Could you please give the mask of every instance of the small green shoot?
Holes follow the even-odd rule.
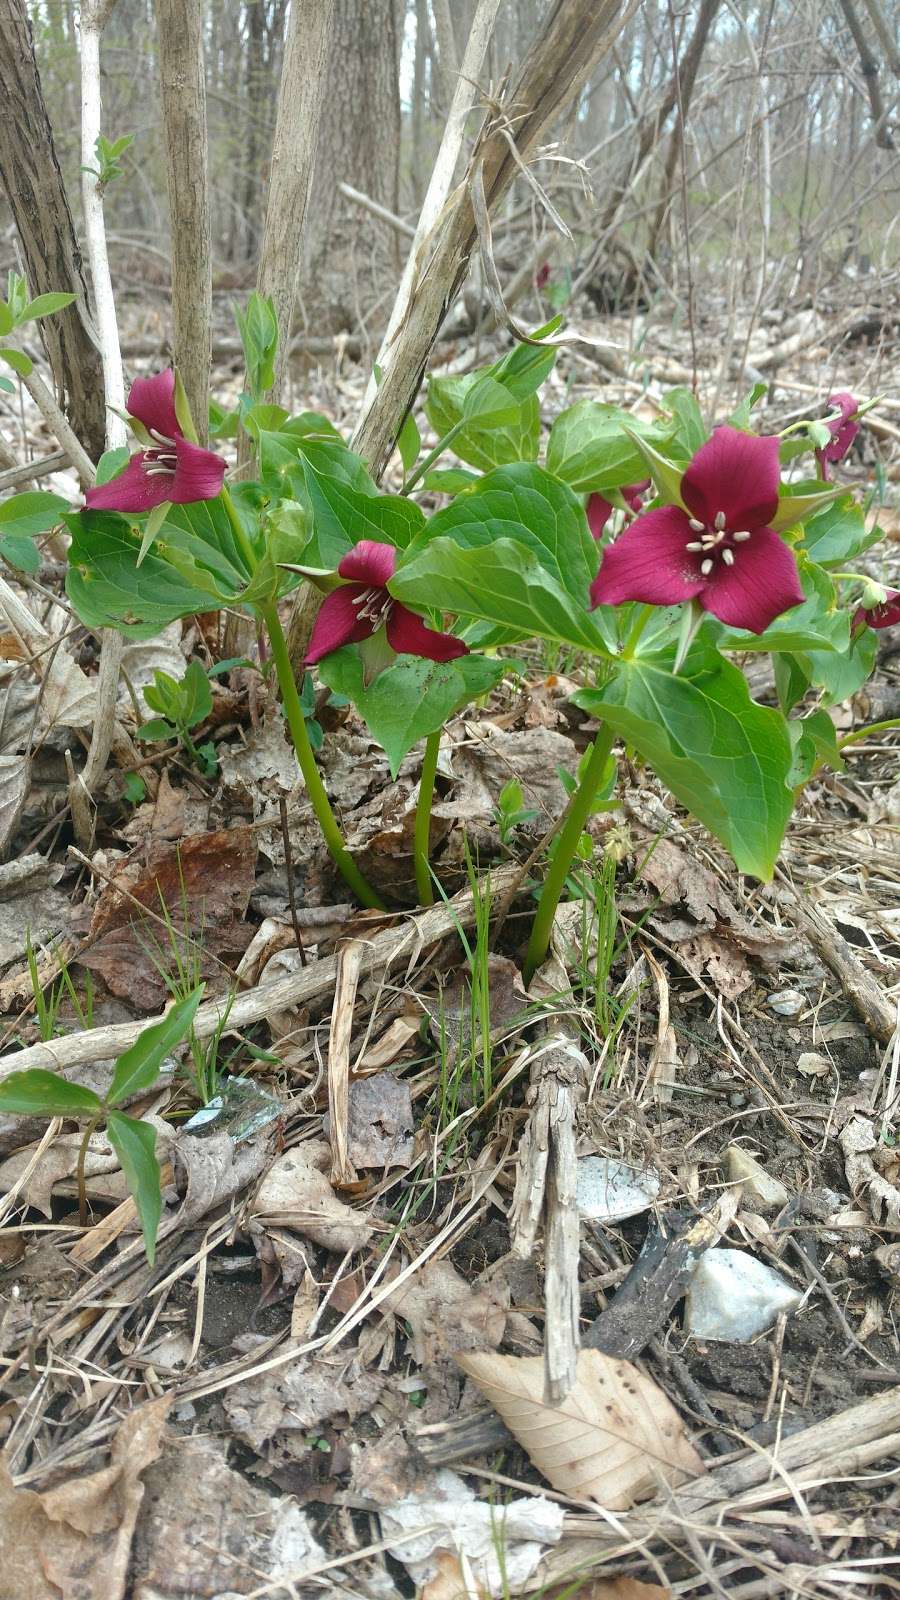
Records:
[[[60,310],[71,304],[77,297],[71,293],[52,292],[40,295],[32,300],[29,296],[26,280],[11,269],[8,275],[7,300],[0,299],[0,338],[4,338],[26,323],[36,320]],[[29,377],[33,369],[33,362],[27,354],[13,346],[0,344],[0,360],[4,361],[21,377]]]
[[[101,132],[95,142],[94,151],[97,163],[96,167],[83,165],[81,170],[94,176],[97,180],[97,188],[101,196],[110,182],[122,175],[124,168],[118,164],[119,159],[135,140],[135,134],[126,134],[115,140],[108,140]]]
[[[154,674],[154,683],[144,688],[144,698],[149,708],[160,714],[138,727],[137,736],[145,740],[177,740],[204,776],[214,777],[218,769],[215,745],[210,741],[198,746],[193,740],[189,731],[206,720],[212,709],[212,694],[208,675],[199,661],[193,660],[180,681],[158,668]]]
[[[0,1112],[30,1116],[61,1117],[86,1122],[79,1153],[77,1172],[80,1226],[87,1226],[87,1200],[85,1186],[85,1161],[91,1138],[102,1122],[119,1161],[140,1218],[148,1263],[154,1264],[156,1239],[162,1209],[160,1171],[155,1149],[155,1129],[117,1109],[122,1101],[151,1087],[158,1076],[163,1060],[190,1030],[203,993],[201,985],[172,1007],[162,1020],[144,1029],[132,1046],[117,1058],[108,1090],[103,1098],[86,1086],[72,1083],[60,1075],[38,1068],[11,1073],[0,1085]]]
[[[502,844],[507,847],[515,830],[538,816],[537,809],[524,807],[524,792],[521,784],[515,779],[510,779],[501,789],[494,812],[494,817],[499,829]]]
[[[58,1016],[61,1004],[65,995],[69,996],[80,1028],[85,1031],[93,1026],[93,986],[90,973],[86,973],[84,998],[78,996],[65,960],[61,961],[59,981],[46,991],[40,977],[37,958],[30,934],[26,934],[26,956],[40,1038],[42,1042],[48,1042],[59,1035]]]

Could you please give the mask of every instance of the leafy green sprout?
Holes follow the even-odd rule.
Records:
[[[538,816],[538,810],[524,807],[524,792],[521,784],[515,779],[510,779],[501,789],[494,812],[494,817],[499,829],[502,845],[508,846],[516,829],[533,820]]]
[[[77,1176],[80,1226],[87,1226],[87,1199],[85,1183],[85,1163],[92,1136],[105,1122],[106,1134],[118,1158],[141,1223],[147,1260],[152,1267],[162,1206],[160,1167],[156,1152],[156,1131],[148,1124],[117,1109],[122,1102],[154,1086],[165,1058],[182,1040],[190,1029],[203,994],[202,985],[175,1004],[161,1021],[144,1029],[133,1045],[116,1059],[109,1087],[102,1097],[86,1086],[74,1083],[58,1074],[37,1067],[12,1073],[0,1084],[0,1112],[17,1115],[59,1117],[85,1123],[78,1159]]]
[[[198,660],[190,662],[181,681],[160,669],[154,671],[154,683],[143,690],[146,706],[160,714],[142,724],[137,731],[137,736],[144,740],[176,740],[205,777],[214,777],[218,769],[216,750],[212,740],[200,745],[195,744],[190,731],[204,722],[212,711],[212,694],[208,675]]]
[[[5,300],[0,299],[0,339],[5,338],[27,323],[52,314],[70,305],[77,298],[73,293],[50,292],[30,299],[26,280],[11,269],[8,275],[7,296]],[[0,359],[8,365],[21,377],[29,377],[33,369],[33,362],[27,354],[13,345],[0,344]],[[5,379],[3,387],[9,392],[12,386]]]
[[[94,151],[97,163],[96,167],[84,165],[80,169],[96,177],[98,190],[101,195],[110,182],[122,175],[124,168],[119,164],[119,159],[133,143],[136,135],[132,133],[121,136],[115,140],[108,140],[101,132],[95,142]]]
[[[68,995],[80,1028],[85,1031],[93,1026],[93,987],[90,972],[86,973],[84,999],[79,995],[73,983],[67,962],[63,959],[60,963],[58,980],[45,993],[45,985],[40,976],[37,955],[29,931],[26,935],[26,959],[32,991],[39,1035],[42,1042],[48,1042],[59,1035],[60,1030],[58,1023],[59,1013],[64,997]]]

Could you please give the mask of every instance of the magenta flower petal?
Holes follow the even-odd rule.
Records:
[[[127,408],[129,413],[165,439],[174,440],[183,434],[174,407],[175,377],[174,370],[170,368],[150,378],[138,378],[133,381],[128,397]]]
[[[337,572],[343,578],[374,587],[384,587],[395,572],[397,553],[393,546],[370,540],[361,540],[339,563]]]
[[[900,591],[887,589],[885,601],[873,607],[859,607],[851,620],[854,631],[861,623],[878,630],[900,624]]]
[[[758,634],[763,633],[776,616],[805,600],[795,558],[789,547],[776,533],[764,528],[754,532],[752,538],[735,551],[733,565],[717,560],[700,596],[700,605],[729,626],[743,628]]]
[[[687,550],[686,545],[694,539],[686,513],[678,507],[668,506],[641,515],[604,550],[600,571],[590,590],[591,605],[614,605],[627,601],[664,605],[683,603],[700,594],[705,585],[698,556]]]
[[[632,485],[625,486],[620,491],[627,506],[636,514],[641,511],[646,491],[652,486],[649,478]]]
[[[88,509],[113,510],[128,513],[145,513],[165,501],[172,499],[171,488],[175,477],[165,474],[148,474],[145,469],[145,453],[141,452],[132,456],[127,466],[121,474],[107,483],[90,488],[85,495],[85,503]]]
[[[313,665],[325,656],[350,643],[357,643],[371,636],[374,630],[372,619],[359,618],[358,604],[367,591],[365,585],[352,583],[333,591],[323,601],[315,621],[305,662],[307,666]]]
[[[449,634],[433,630],[427,627],[422,618],[395,600],[387,622],[387,638],[391,648],[399,654],[408,654],[438,662],[447,662],[469,653],[468,646],[461,640]]]
[[[828,480],[828,462],[838,462],[846,455],[859,431],[859,424],[856,418],[859,402],[853,395],[845,391],[841,391],[829,396],[829,408],[839,408],[840,415],[827,423],[833,437],[828,444],[815,452],[823,480]]]
[[[779,481],[779,441],[775,436],[762,437],[744,433],[729,426],[720,426],[694,456],[682,478],[681,492],[684,503],[693,517],[712,528],[718,516],[724,515],[724,524],[730,531],[751,530],[765,526],[777,509]]]
[[[221,491],[226,465],[225,461],[216,454],[190,442],[179,436],[175,442],[175,470],[173,475],[150,475],[166,489],[162,497],[178,505],[217,498]],[[165,451],[145,453],[148,461],[150,457],[165,457]]]
[[[589,495],[586,507],[586,514],[590,532],[595,540],[599,540],[602,536],[613,510],[611,503],[598,493],[593,493]]]

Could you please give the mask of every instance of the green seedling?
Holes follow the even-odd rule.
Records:
[[[87,1200],[85,1186],[85,1161],[91,1137],[104,1122],[108,1138],[118,1158],[140,1218],[148,1262],[153,1266],[157,1232],[162,1210],[160,1168],[155,1148],[156,1130],[140,1120],[127,1116],[117,1108],[124,1100],[154,1085],[165,1056],[180,1042],[191,1027],[203,993],[200,986],[175,1005],[160,1022],[145,1028],[133,1045],[117,1058],[109,1087],[102,1098],[87,1086],[72,1083],[58,1074],[38,1068],[11,1073],[0,1085],[0,1112],[30,1116],[60,1117],[86,1123],[78,1157],[77,1174],[80,1225],[87,1226]]]
[[[75,989],[66,961],[61,961],[59,981],[48,988],[46,993],[40,977],[36,953],[29,933],[26,937],[26,956],[40,1038],[46,1043],[59,1035],[58,1014],[65,995],[69,996],[80,1028],[85,1031],[93,1026],[93,988],[90,972],[86,973],[84,999],[80,997]]]
[[[115,140],[108,140],[101,132],[96,139],[94,150],[97,163],[96,167],[82,166],[81,170],[93,175],[97,180],[97,189],[101,195],[108,184],[123,173],[124,169],[118,164],[119,158],[134,142],[135,134],[126,134]]]
[[[213,777],[218,772],[215,745],[210,741],[198,746],[193,741],[190,731],[206,720],[212,709],[212,694],[208,676],[200,662],[195,660],[190,663],[180,681],[160,669],[155,670],[153,684],[144,688],[144,698],[149,708],[161,714],[144,723],[137,731],[139,737],[146,740],[177,740],[204,776]]]
[[[537,809],[524,807],[524,792],[521,784],[516,779],[510,779],[501,790],[494,811],[494,818],[499,828],[502,845],[508,846],[513,833],[517,828],[534,819],[538,814]]]
[[[0,339],[4,338],[28,322],[38,320],[70,305],[76,298],[75,294],[53,292],[40,295],[33,300],[29,298],[26,280],[11,269],[8,275],[7,299],[0,301]],[[13,346],[0,344],[0,359],[8,365],[21,377],[29,377],[33,369],[33,362],[27,354]],[[4,388],[9,390],[12,386],[4,379]]]

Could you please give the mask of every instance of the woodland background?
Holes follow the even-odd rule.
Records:
[[[763,320],[786,304],[831,297],[848,278],[893,283],[900,254],[900,167],[895,142],[900,73],[898,0],[764,0],[760,3],[646,1],[632,16],[534,169],[573,233],[570,240],[558,233],[534,191],[519,176],[496,224],[498,266],[514,298],[532,296],[535,271],[550,263],[550,297],[586,287],[602,311],[649,301],[683,324],[692,298],[696,314],[743,311]],[[387,313],[443,128],[474,11],[473,0],[337,0],[318,152],[306,225],[297,322],[308,337],[344,330],[369,354]],[[214,288],[225,299],[254,281],[263,226],[276,103],[284,51],[288,0],[207,0],[204,25]],[[170,275],[169,222],[153,0],[119,0],[104,30],[102,60],[103,129],[109,138],[136,134],[105,200],[113,274],[135,357],[166,321]],[[77,197],[80,165],[77,14],[73,0],[38,0],[29,6],[42,85],[67,190]],[[489,49],[482,105],[524,56],[549,8],[543,0],[502,0]],[[0,201],[0,266],[16,265],[16,242],[8,211]],[[341,187],[348,185],[394,215],[385,223]]]

